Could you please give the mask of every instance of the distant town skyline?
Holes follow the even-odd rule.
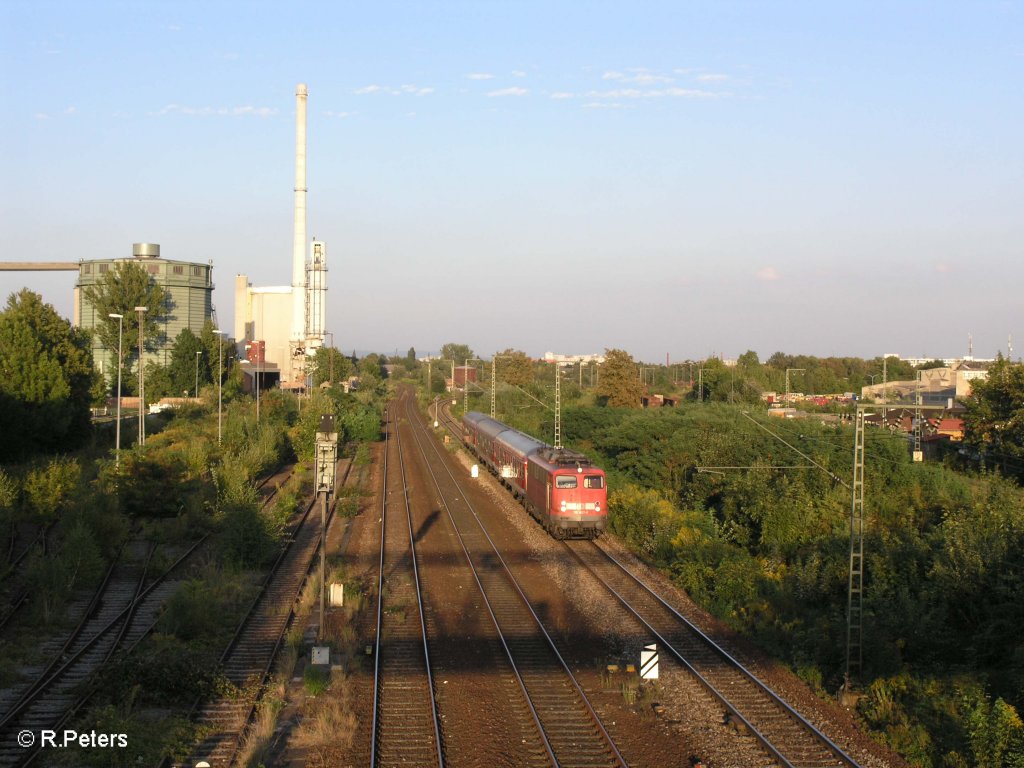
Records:
[[[326,242],[329,271],[327,326],[342,349],[431,351],[455,341],[486,355],[513,346],[535,357],[622,348],[646,362],[773,352],[835,356],[963,357],[971,334],[975,358],[1024,347],[1024,216],[1024,152],[1018,134],[1024,104],[1024,10],[1019,3],[888,5],[793,3],[381,3],[359,7],[315,2],[190,4],[37,2],[1,6],[3,190],[0,194],[0,261],[68,261],[129,256],[133,242],[159,242],[165,258],[214,263],[216,314],[230,328],[233,275],[246,272],[256,286],[290,283],[295,84],[309,85],[309,234]],[[74,273],[0,273],[0,298],[28,286],[70,318]]]

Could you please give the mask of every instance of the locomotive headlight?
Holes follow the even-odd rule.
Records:
[[[563,512],[567,511],[566,510],[566,501],[562,500],[560,506],[560,510]]]
[[[595,512],[599,513],[601,511],[601,507],[600,502],[596,502],[595,505]]]

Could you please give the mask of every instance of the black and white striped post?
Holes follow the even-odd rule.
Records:
[[[640,655],[640,678],[646,680],[657,680],[659,676],[659,659],[656,644],[653,643],[645,645]]]

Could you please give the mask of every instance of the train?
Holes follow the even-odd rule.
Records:
[[[605,473],[580,452],[552,447],[480,412],[469,412],[463,416],[464,439],[467,446],[500,480],[551,535],[558,539],[575,538],[596,539],[607,526],[607,491]]]

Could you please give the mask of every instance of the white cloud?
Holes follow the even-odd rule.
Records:
[[[527,73],[525,71],[519,70],[513,70],[511,73],[512,76],[517,77],[526,77]]]
[[[50,119],[50,115],[46,113],[38,112],[33,115],[34,119],[39,120],[46,120]]]
[[[587,95],[592,98],[623,99],[651,99],[667,97],[682,98],[714,98],[727,97],[732,94],[725,92],[720,93],[698,89],[674,88],[644,90],[638,89],[615,89],[604,91],[591,91]]]
[[[64,114],[67,115],[71,115],[76,113],[78,109],[74,106],[69,106],[64,110]]]
[[[555,99],[570,99],[574,98],[574,94],[567,92],[563,92],[555,92],[550,94],[550,98]]]
[[[384,93],[393,96],[399,96],[404,94],[420,96],[429,94],[434,92],[434,88],[430,87],[422,87],[412,84],[404,84],[397,88],[376,84],[372,84],[355,90],[354,95],[366,95],[380,93]]]
[[[642,68],[638,68],[629,70],[625,73],[617,71],[610,71],[606,72],[602,75],[602,79],[642,85],[649,85],[659,83],[669,83],[673,82],[673,78],[663,75],[654,73]]]
[[[242,116],[252,116],[264,118],[277,114],[277,108],[246,106],[212,108],[214,107],[191,107],[174,104],[170,104],[155,112],[147,113],[151,116],[161,116],[169,114],[180,114],[188,116],[227,116],[231,117]]]
[[[325,111],[325,115],[329,117],[343,119],[356,116],[359,113],[355,112],[343,112]]]
[[[718,73],[705,73],[697,75],[696,79],[701,82],[721,82],[729,79],[729,75]]]
[[[510,87],[489,92],[486,96],[491,97],[522,96],[529,94],[529,89],[519,87]]]
[[[757,279],[763,281],[775,281],[780,279],[780,276],[774,267],[769,266],[761,269],[756,273]]]
[[[624,107],[622,104],[614,102],[591,102],[583,105],[584,108],[589,109],[620,109]]]
[[[473,80],[489,80],[495,77],[492,73],[471,73],[466,75],[467,78]]]

